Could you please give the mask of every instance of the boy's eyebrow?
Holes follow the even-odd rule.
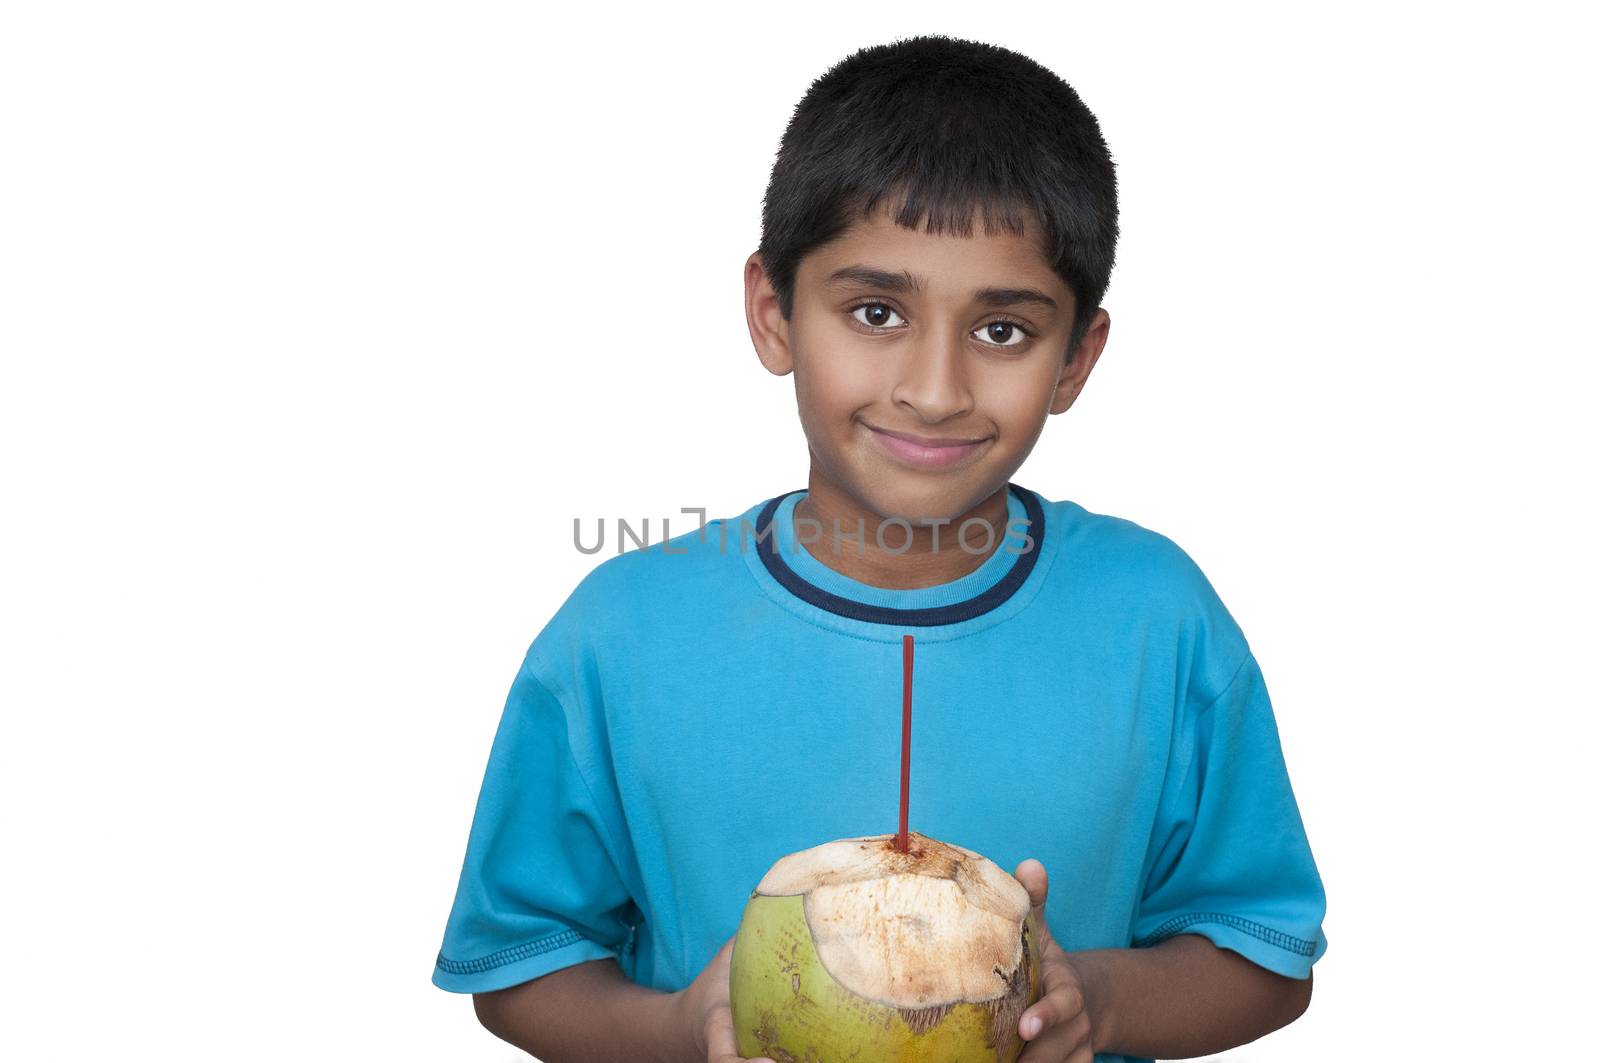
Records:
[[[922,286],[919,279],[907,271],[896,272],[864,266],[847,266],[834,271],[824,279],[824,284],[831,287],[863,286],[898,292],[919,291]],[[1041,291],[1029,288],[990,287],[977,290],[974,294],[975,301],[992,306],[1011,306],[1028,303],[1035,304],[1054,310],[1058,305],[1056,301]]]
[[[920,290],[920,280],[907,271],[894,272],[865,266],[847,266],[834,271],[825,278],[824,283],[832,287],[842,287],[857,285],[901,292]]]
[[[1023,288],[982,288],[975,293],[976,300],[987,305],[996,306],[1012,306],[1020,304],[1037,304],[1052,310],[1057,308],[1056,301],[1044,293],[1035,289]]]

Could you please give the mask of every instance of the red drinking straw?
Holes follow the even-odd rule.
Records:
[[[895,843],[896,850],[903,853],[909,851],[908,819],[911,725],[911,700],[914,647],[913,635],[907,634],[903,636],[903,695],[899,830]]]

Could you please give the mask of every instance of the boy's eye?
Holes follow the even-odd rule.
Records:
[[[889,327],[889,317],[900,317],[893,309],[884,304],[878,303],[867,303],[855,307],[852,311],[852,315],[863,324],[873,327]],[[861,316],[865,311],[865,317]]]
[[[1012,322],[1004,320],[996,320],[982,327],[986,340],[997,346],[1018,346],[1026,340],[1027,335],[1021,327]]]
[[[1020,346],[1032,335],[1019,324],[1005,319],[996,319],[981,327],[979,331],[984,333],[983,339],[994,346],[1005,347]],[[852,308],[851,313],[856,320],[871,328],[890,328],[892,320],[901,317],[894,309],[883,303],[865,303]]]

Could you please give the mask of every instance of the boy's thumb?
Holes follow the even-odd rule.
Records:
[[[1014,875],[1027,889],[1032,907],[1039,908],[1046,902],[1048,888],[1048,875],[1042,863],[1036,859],[1027,858],[1017,866]]]

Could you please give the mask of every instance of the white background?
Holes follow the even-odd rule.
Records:
[[[854,49],[925,31],[1016,47],[1063,75],[1097,114],[1119,167],[1123,236],[1109,294],[1111,341],[1077,408],[1050,424],[1016,481],[1165,532],[1194,555],[1241,623],[1267,672],[1298,797],[1330,897],[1327,952],[1306,1017],[1227,1061],[1566,1057],[1590,1040],[1595,603],[1596,174],[1592,34],[1573,5],[783,4],[724,11],[425,4],[9,5],[0,24],[0,270],[4,734],[0,746],[2,1055],[11,1060],[514,1060],[526,1057],[478,1027],[469,1001],[429,984],[494,726],[523,649],[594,561],[571,547],[573,516],[659,520],[689,505],[727,516],[806,481],[792,386],[757,365],[742,314],[741,264],[758,240],[760,199],[784,122],[811,80]]]

